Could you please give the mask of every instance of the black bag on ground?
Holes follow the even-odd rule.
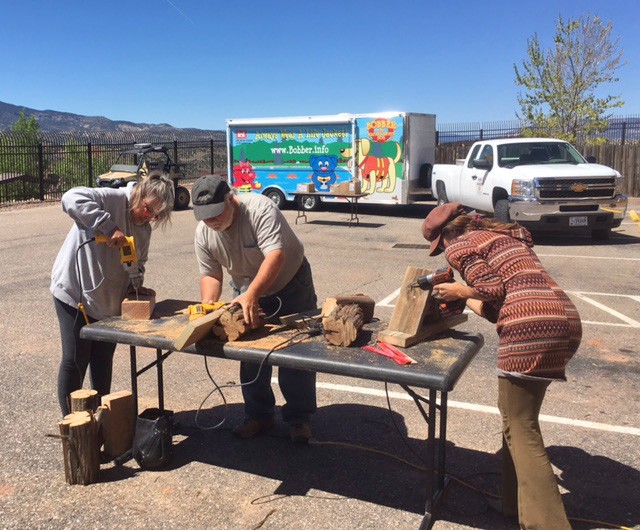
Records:
[[[151,408],[143,411],[137,418],[132,450],[133,457],[141,468],[146,469],[160,468],[170,461],[172,442],[172,429],[173,411],[166,410],[162,411],[157,408]]]

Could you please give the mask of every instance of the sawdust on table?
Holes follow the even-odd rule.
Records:
[[[146,334],[154,336],[158,336],[169,339],[177,339],[181,334],[188,321],[170,318],[164,321],[162,319],[156,320],[134,320],[120,321],[118,324],[119,329],[135,333]]]
[[[291,344],[291,338],[298,343],[296,335],[300,332],[297,330],[293,330],[280,326],[267,324],[263,327],[249,334],[244,338],[242,337],[235,341],[228,342],[229,345],[238,348],[250,348],[266,350],[278,350],[283,349]],[[305,337],[300,337],[301,341]]]

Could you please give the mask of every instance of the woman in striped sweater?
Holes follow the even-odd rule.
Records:
[[[503,430],[502,511],[507,516],[518,517],[521,529],[570,529],[555,477],[543,443],[538,418],[547,387],[553,380],[565,380],[565,366],[578,348],[581,338],[581,322],[575,306],[542,266],[532,248],[533,244],[530,233],[520,225],[466,215],[460,203],[450,203],[434,208],[425,219],[422,228],[424,237],[431,242],[431,257],[445,251],[445,257],[451,266],[460,272],[467,285],[456,282],[434,286],[434,293],[446,301],[466,299],[469,308],[497,325],[499,339],[497,368],[499,380],[498,405],[502,416]]]

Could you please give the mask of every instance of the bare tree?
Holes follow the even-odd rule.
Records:
[[[618,38],[611,39],[612,23],[605,24],[598,16],[584,15],[577,19],[565,22],[560,15],[557,22],[553,48],[542,50],[536,33],[527,42],[528,59],[523,62],[520,68],[514,64],[516,85],[523,87],[526,92],[517,94],[521,111],[516,116],[528,123],[532,129],[548,130],[550,134],[572,141],[577,140],[579,131],[587,139],[605,129],[607,120],[612,115],[607,113],[610,109],[622,106],[624,102],[616,95],[602,95],[601,85],[620,81],[615,72],[622,66],[623,50],[618,48]]]

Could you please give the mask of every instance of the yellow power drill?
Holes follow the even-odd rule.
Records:
[[[214,311],[226,305],[226,302],[216,302],[211,304],[203,303],[193,304],[188,306],[188,312],[190,321],[198,319],[213,311]]]
[[[119,248],[120,252],[120,261],[123,267],[129,276],[132,287],[136,290],[136,299],[138,290],[142,283],[142,274],[139,269],[138,264],[138,257],[136,249],[134,237],[132,236],[126,236],[126,243],[121,245]],[[95,240],[97,244],[107,244],[109,237],[99,232],[96,236]]]

